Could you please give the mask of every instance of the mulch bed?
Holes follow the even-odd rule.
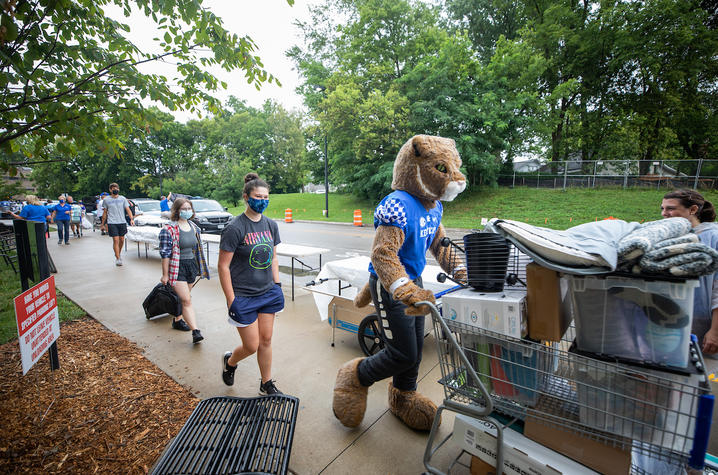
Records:
[[[0,346],[0,473],[148,473],[170,440],[176,435],[199,401],[192,393],[177,383],[144,357],[141,349],[126,339],[108,330],[92,318],[86,318],[62,324],[58,345],[61,369],[51,373],[47,354],[43,356],[27,374],[23,376],[17,340]]]

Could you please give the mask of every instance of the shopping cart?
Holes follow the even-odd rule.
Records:
[[[633,473],[656,473],[659,469],[688,467],[699,469],[703,468],[710,428],[713,401],[697,341],[691,343],[691,365],[687,371],[641,366],[617,360],[605,360],[577,351],[573,343],[575,329],[570,327],[561,341],[552,343],[512,338],[442,316],[438,308],[428,303],[421,303],[429,306],[435,330],[444,396],[430,433],[424,457],[425,468],[432,474],[444,473],[431,464],[432,457],[452,436],[435,443],[441,413],[446,409],[484,421],[496,428],[497,446],[494,450],[497,467],[504,467],[503,429],[517,421],[559,429],[567,439],[576,435],[627,451]],[[517,289],[525,286],[525,256],[513,249],[508,272]]]

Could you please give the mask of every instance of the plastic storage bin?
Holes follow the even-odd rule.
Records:
[[[578,398],[580,423],[592,428],[662,447],[673,451],[684,452],[690,450],[695,429],[697,405],[700,392],[697,388],[705,379],[704,373],[691,364],[688,373],[682,374],[660,371],[633,365],[606,362],[576,354],[573,347],[569,352],[572,378],[575,382]]]
[[[674,282],[612,276],[602,277],[568,275],[570,308],[576,329],[576,345],[579,350],[641,362],[684,368],[688,365],[689,347],[693,307],[694,289],[698,284],[697,280]]]

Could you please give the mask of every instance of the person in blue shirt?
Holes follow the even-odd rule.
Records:
[[[50,214],[46,207],[41,204],[36,195],[26,195],[26,200],[27,204],[22,209],[19,215],[12,212],[9,213],[16,219],[22,219],[30,221],[46,223]]]
[[[162,212],[166,212],[165,211],[169,212],[170,210],[169,199],[163,195],[160,200],[160,207]],[[170,195],[171,197],[171,192]]]
[[[70,223],[72,208],[70,204],[66,203],[65,196],[63,195],[58,196],[59,204],[54,206],[51,217],[51,222],[57,224],[58,236],[58,245],[62,244],[63,239],[66,245],[69,245]]]

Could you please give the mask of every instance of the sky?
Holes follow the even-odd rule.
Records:
[[[214,95],[224,101],[232,95],[245,100],[249,106],[259,107],[268,99],[272,98],[289,110],[303,108],[302,97],[295,94],[295,89],[300,83],[300,78],[291,60],[284,55],[287,49],[301,41],[298,29],[292,23],[297,19],[305,20],[309,19],[308,6],[320,4],[322,0],[296,0],[292,7],[284,0],[203,0],[203,6],[222,19],[225,28],[239,35],[248,35],[254,40],[257,48],[254,54],[260,56],[266,70],[275,76],[281,83],[283,87],[265,83],[259,92],[253,85],[248,85],[242,71],[227,72],[219,68],[209,70],[217,77],[228,84],[228,89],[216,91]],[[128,37],[142,50],[148,52],[161,52],[159,47],[151,38],[161,37],[152,20],[139,14],[133,14],[128,21],[120,12],[106,8],[107,14],[130,25],[131,31]],[[174,75],[172,65],[153,62],[140,70],[144,73],[161,73],[171,79]],[[184,122],[195,117],[187,112],[176,111],[172,113],[178,121]]]

